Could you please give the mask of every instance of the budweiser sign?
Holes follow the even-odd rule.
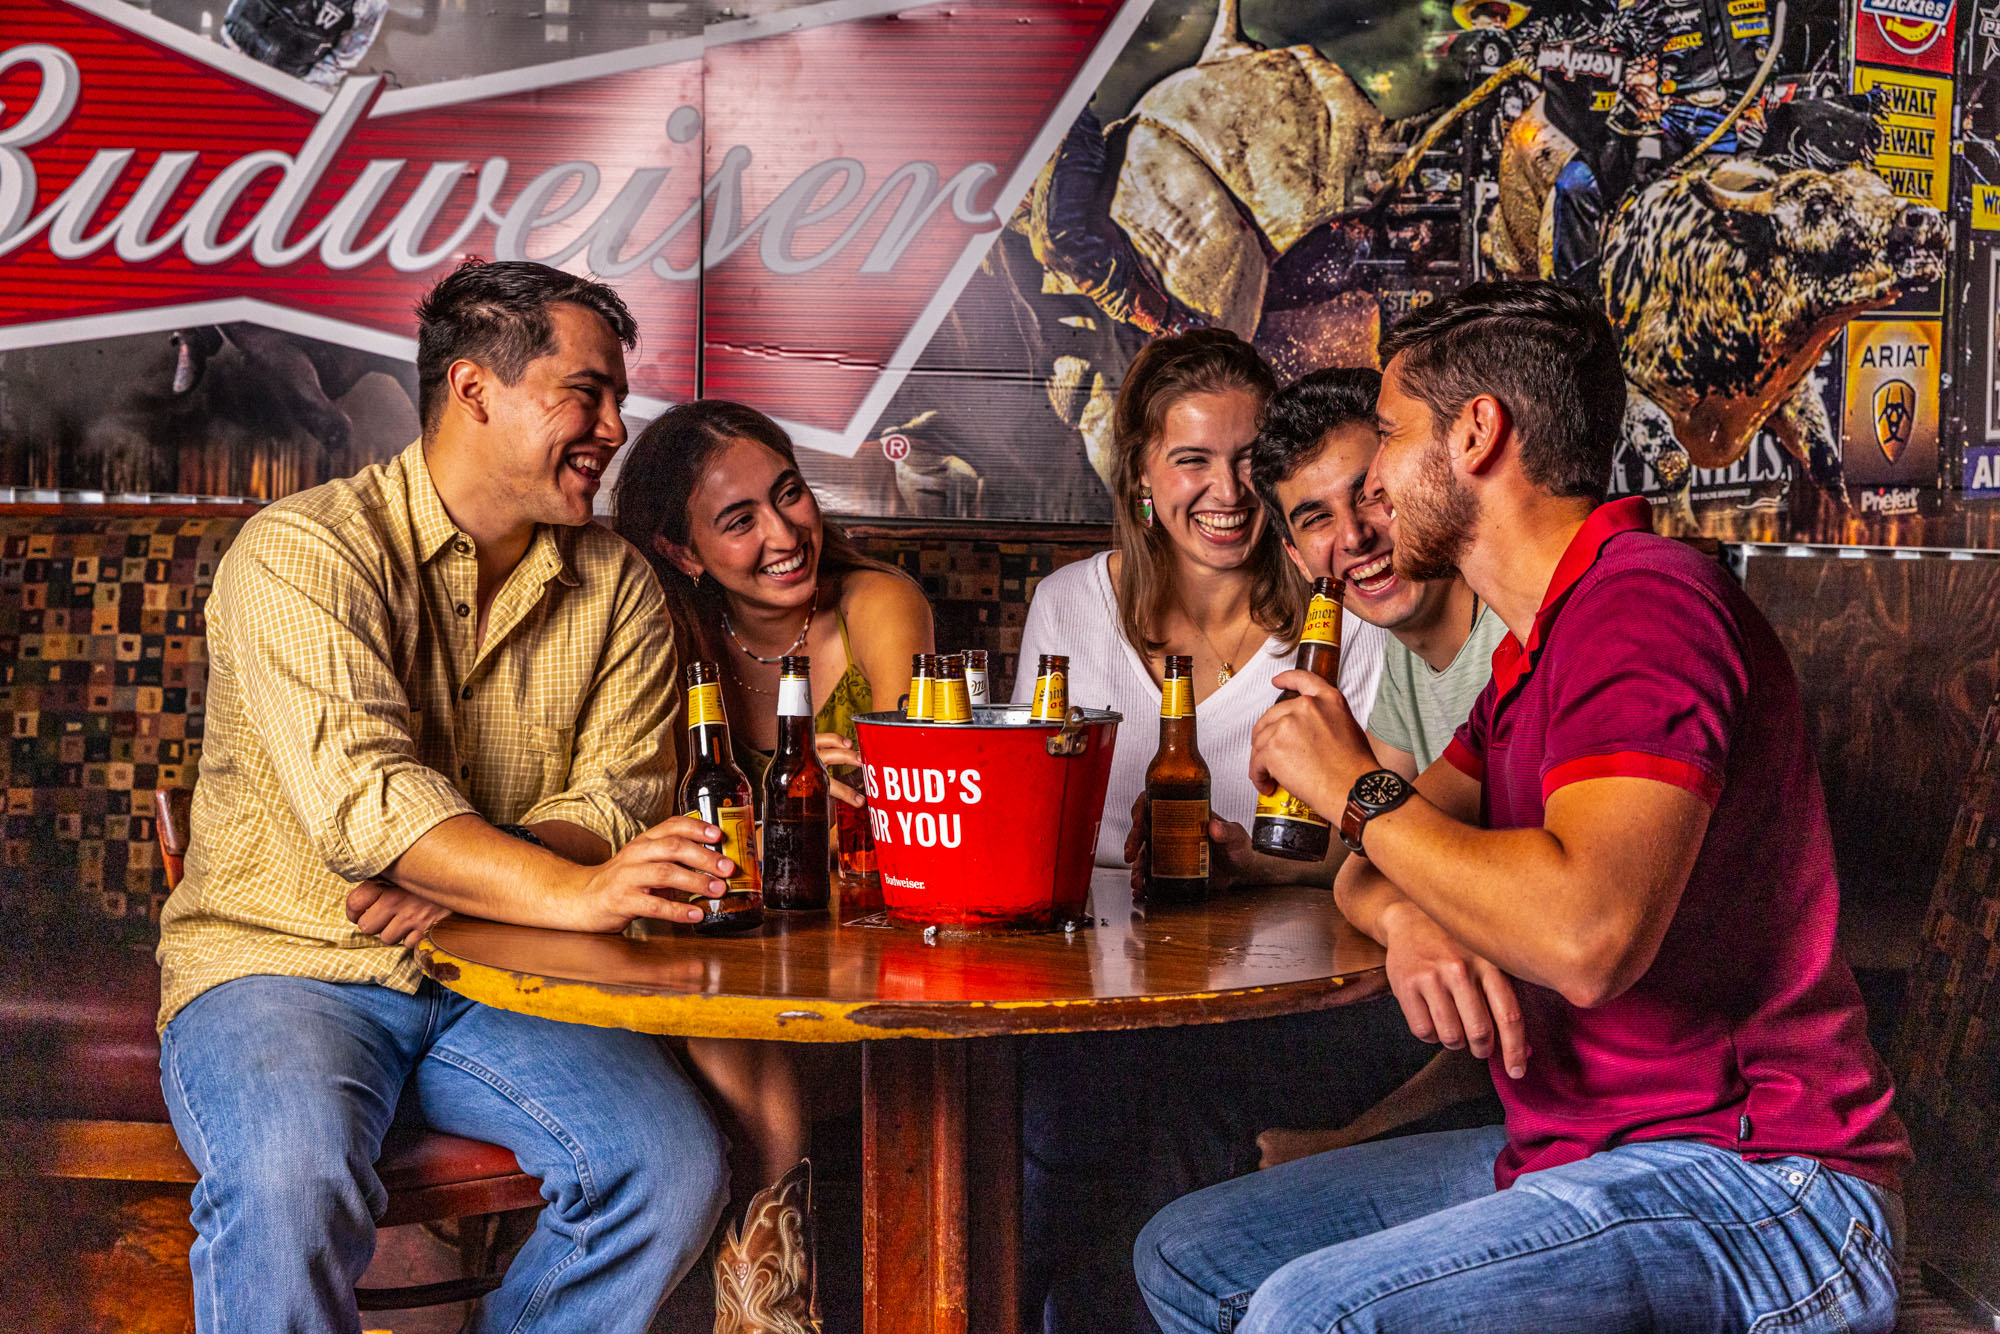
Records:
[[[393,356],[414,357],[410,306],[444,269],[466,255],[536,259],[612,282],[638,316],[643,340],[629,367],[638,414],[699,393],[744,399],[787,421],[806,444],[850,454],[866,434],[1149,2],[976,0],[912,9],[844,0],[712,28],[702,37],[410,89],[388,89],[380,76],[351,78],[329,92],[283,75],[115,0],[6,0],[0,16],[0,349],[243,320]]]

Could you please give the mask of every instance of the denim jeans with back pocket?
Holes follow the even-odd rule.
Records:
[[[1720,1147],[1675,1140],[1628,1144],[1572,1164],[1527,1174],[1503,1192],[1493,1189],[1492,1164],[1506,1136],[1499,1126],[1380,1141],[1295,1162],[1189,1195],[1155,1216],[1134,1248],[1138,1277],[1150,1308],[1167,1334],[1261,1334],[1346,1331],[1528,1331],[1534,1334],[1687,1334],[1887,1331],[1894,1327],[1902,1208],[1895,1194],[1802,1157],[1750,1161]]]

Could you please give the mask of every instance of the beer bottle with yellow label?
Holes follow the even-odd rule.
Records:
[[[1210,772],[1198,749],[1192,687],[1192,656],[1172,654],[1166,658],[1161,695],[1159,747],[1146,772],[1145,789],[1149,810],[1143,897],[1149,903],[1198,902],[1207,896],[1210,870]]]
[[[959,654],[940,656],[940,670],[933,688],[934,709],[931,720],[941,724],[968,724],[973,721],[963,659]]]
[[[974,708],[990,705],[988,677],[988,664],[987,651],[980,649],[968,649],[963,653],[969,702]]]
[[[1036,721],[1067,721],[1069,706],[1067,687],[1068,658],[1062,655],[1042,654],[1039,659],[1036,681],[1029,718]]]
[[[1327,821],[1281,787],[1268,796],[1258,797],[1251,838],[1252,849],[1273,856],[1296,861],[1315,862],[1325,858],[1329,847],[1331,827]],[[1335,683],[1338,677],[1343,587],[1334,579],[1322,577],[1314,583],[1295,667]],[[1288,690],[1280,693],[1279,702],[1296,697],[1296,692]]]
[[[908,692],[905,717],[909,720],[929,720],[935,709],[935,655],[927,653],[913,654],[912,675]]]
[[[707,934],[751,929],[763,923],[763,894],[757,859],[757,843],[752,786],[733,760],[728,726],[715,662],[693,662],[686,669],[686,702],[689,732],[689,766],[679,792],[679,807],[688,815],[723,830],[717,851],[734,865],[721,898],[693,895],[684,896],[708,914],[694,929]]]

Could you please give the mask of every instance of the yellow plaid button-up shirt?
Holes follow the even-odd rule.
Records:
[[[483,643],[477,638],[475,542],[451,523],[416,443],[392,461],[275,503],[248,522],[219,565],[207,613],[210,663],[207,720],[184,876],[162,911],[160,1029],[193,997],[239,976],[279,975],[416,990],[420,977],[410,951],[356,932],[344,914],[350,885],[378,874],[435,824],[468,811],[497,824],[566,820],[618,847],[668,813],[677,774],[673,735],[681,705],[664,602],[645,559],[604,527],[542,528],[493,600]]]

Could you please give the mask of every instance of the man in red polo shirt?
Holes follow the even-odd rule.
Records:
[[[1644,500],[1603,503],[1625,398],[1614,333],[1595,305],[1552,283],[1478,285],[1415,313],[1385,339],[1376,478],[1394,512],[1397,574],[1415,580],[1461,573],[1507,624],[1489,684],[1446,754],[1412,785],[1379,767],[1337,690],[1299,671],[1277,681],[1301,694],[1266,713],[1253,737],[1252,781],[1281,784],[1340,823],[1354,856],[1336,886],[1346,916],[1385,945],[1397,996],[1490,1044],[1505,1126],[1377,1142],[1297,1161],[1184,1198],[1152,1220],[1135,1251],[1140,1285],[1167,1331],[1494,1330],[1574,1331],[1887,1330],[1893,1325],[1906,1139],[1849,970],[1836,947],[1837,886],[1822,796],[1789,661],[1764,618],[1712,559],[1652,533]]]

